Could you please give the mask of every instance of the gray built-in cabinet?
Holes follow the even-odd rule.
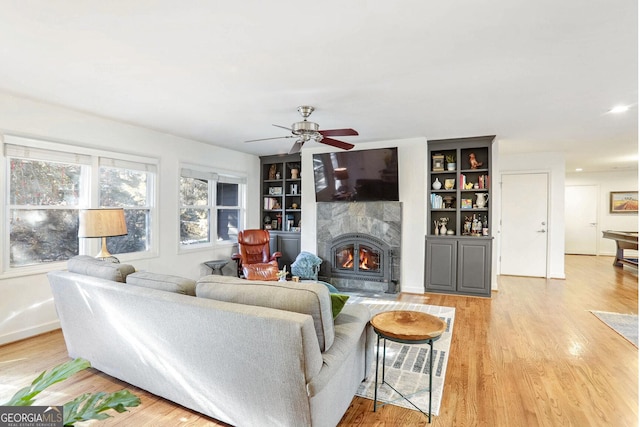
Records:
[[[492,210],[491,147],[495,136],[475,137],[428,141],[429,168],[428,172],[427,223],[425,273],[425,291],[430,292],[440,292],[490,297],[491,293],[491,257],[492,235],[491,214]]]
[[[261,156],[261,216],[262,228],[270,231],[270,249],[272,253],[278,251],[282,253],[279,264],[280,268],[287,267],[287,271],[291,271],[290,266],[300,252],[300,233],[302,208],[301,203],[301,189],[302,185],[301,157],[299,153],[291,155]]]

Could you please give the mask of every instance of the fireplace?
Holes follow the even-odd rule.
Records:
[[[332,257],[331,268],[331,273],[332,277],[348,278],[361,278],[365,280],[382,281],[389,281],[390,262],[390,249],[388,245],[372,236],[358,233],[348,233],[337,237],[333,240],[331,250]]]
[[[347,291],[362,292],[367,294],[396,293],[400,290],[401,221],[402,216],[401,202],[361,202],[355,203],[323,202],[317,203],[317,254],[323,261],[320,267],[319,278],[330,283],[340,290]]]

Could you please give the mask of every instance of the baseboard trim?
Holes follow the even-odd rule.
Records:
[[[400,293],[406,293],[421,294],[425,292],[426,292],[424,288],[425,287],[414,287],[406,286],[406,287],[401,285]]]
[[[13,332],[0,336],[0,345],[8,344],[14,342],[29,338],[48,332],[61,328],[59,320],[48,322],[43,324]]]

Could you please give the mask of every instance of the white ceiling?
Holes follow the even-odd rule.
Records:
[[[350,127],[360,132],[360,136],[337,138],[361,146],[373,141],[419,137],[434,139],[496,134],[502,152],[565,151],[568,171],[580,166],[587,171],[638,168],[638,13],[636,0],[493,0],[481,1],[367,0],[310,2],[289,0],[263,1],[168,0],[148,1],[99,0],[35,1],[0,0],[0,90],[205,142],[259,155],[288,152],[293,139],[248,143],[244,140],[288,135],[270,124],[288,125],[300,119],[295,107],[308,104],[317,107],[311,118],[323,129]],[[613,105],[631,105],[631,111],[617,116],[607,112]]]

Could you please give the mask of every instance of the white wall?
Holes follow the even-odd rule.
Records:
[[[615,255],[616,249],[616,245],[614,240],[602,238],[602,231],[608,230],[625,231],[638,231],[638,214],[611,214],[609,210],[610,191],[638,191],[638,170],[633,171],[621,171],[582,173],[574,172],[566,174],[566,186],[594,185],[598,187],[599,194],[598,199],[593,201],[597,208],[597,229],[599,238],[597,246],[597,255]]]
[[[402,207],[402,236],[401,249],[402,253],[401,274],[401,292],[424,293],[424,269],[426,222],[426,174],[425,167],[427,156],[427,143],[426,138],[414,138],[409,139],[383,141],[366,144],[366,149],[393,147],[398,147],[399,177],[400,192],[399,197]],[[301,237],[301,247],[303,251],[317,253],[316,240],[316,209],[312,159],[312,154],[335,151],[320,147],[302,150],[302,164],[303,178],[301,203],[303,207]]]
[[[143,259],[122,259],[132,264],[139,270],[148,270],[179,275],[195,279],[211,271],[201,263],[207,260],[219,258],[229,258],[234,247],[227,245],[208,250],[185,253],[178,253],[179,231],[177,222],[178,208],[178,183],[180,162],[209,166],[214,168],[246,174],[248,182],[247,207],[247,228],[259,228],[259,173],[260,165],[258,157],[118,122],[51,105],[36,102],[0,92],[0,133],[26,136],[50,141],[99,149],[107,147],[109,151],[159,158],[159,190],[157,212],[158,227],[160,231],[157,236],[158,252],[154,257]],[[16,340],[59,327],[47,279],[44,273],[26,276],[0,275],[0,344]],[[5,188],[6,164],[3,152],[0,161],[0,200],[6,200]],[[66,262],[48,266],[52,269],[64,269]]]
[[[518,172],[548,172],[550,181],[549,193],[549,223],[547,228],[549,241],[548,268],[549,278],[565,278],[564,263],[564,205],[565,169],[564,153],[527,153],[525,154],[501,154],[499,160],[499,174]],[[500,210],[500,193],[497,200],[494,196],[494,213],[498,216],[496,224],[500,224],[501,217]],[[497,240],[496,245],[497,251],[494,255],[494,259],[499,256],[500,248],[500,233],[496,233]],[[532,203],[536,202],[527,200],[526,191],[523,189],[523,197],[515,203]],[[497,272],[500,267],[499,261],[497,261]]]

